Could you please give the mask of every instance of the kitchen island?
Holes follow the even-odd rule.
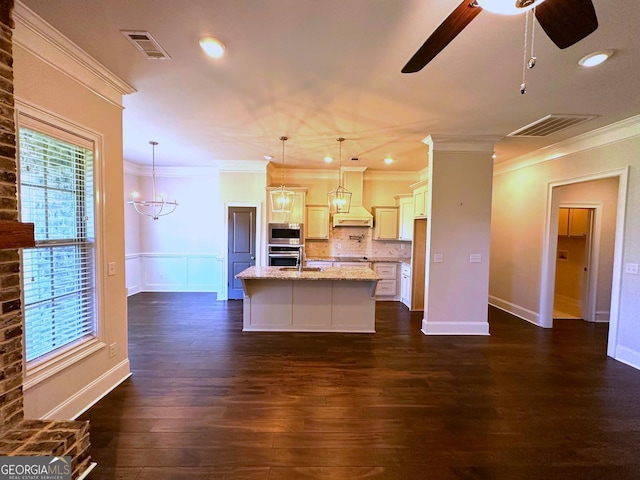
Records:
[[[375,287],[380,278],[372,269],[348,267],[304,268],[301,272],[295,267],[257,267],[253,266],[243,271],[235,276],[242,281],[244,291],[243,306],[243,331],[281,331],[375,333]]]

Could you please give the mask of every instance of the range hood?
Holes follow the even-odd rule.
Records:
[[[367,209],[362,206],[363,190],[363,179],[365,167],[344,167],[341,172],[343,180],[343,186],[352,193],[350,210],[349,213],[338,213],[333,215],[332,223],[333,227],[373,227],[373,216]]]

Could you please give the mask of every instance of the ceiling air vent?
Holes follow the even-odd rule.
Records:
[[[139,50],[149,59],[168,59],[172,58],[168,54],[148,32],[142,31],[121,31],[136,47]]]
[[[513,132],[507,135],[510,137],[541,137],[548,136],[590,120],[596,117],[596,115],[560,115],[552,114],[544,117]]]

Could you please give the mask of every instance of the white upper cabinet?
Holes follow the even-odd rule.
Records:
[[[388,207],[372,207],[374,217],[373,240],[398,240],[398,229],[399,207],[395,206],[390,206]]]
[[[428,198],[428,186],[424,185],[415,189],[413,196],[414,218],[424,218],[427,216]]]
[[[305,239],[319,239],[323,240],[329,238],[329,227],[330,223],[329,212],[329,207],[326,205],[310,205],[306,207],[307,213],[307,217],[305,227]]]
[[[413,239],[414,207],[414,202],[413,195],[408,194],[406,195],[398,195],[395,197],[399,207],[398,234],[398,239],[410,241]]]

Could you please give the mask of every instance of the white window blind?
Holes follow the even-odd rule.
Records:
[[[20,193],[22,222],[34,222],[36,247],[23,250],[22,260],[26,355],[27,363],[96,336],[95,250],[93,187],[93,151],[76,144],[61,140],[28,128],[19,128]]]

